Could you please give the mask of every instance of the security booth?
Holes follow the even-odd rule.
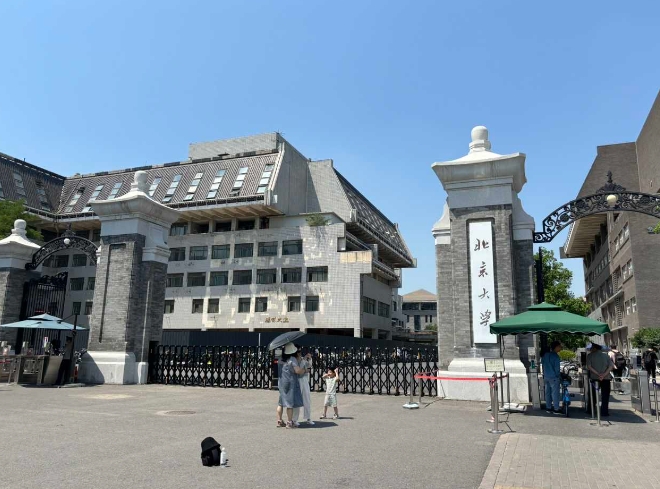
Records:
[[[587,336],[609,333],[609,325],[591,319],[564,311],[558,306],[544,302],[529,307],[527,312],[505,318],[490,325],[490,333],[505,335],[531,334],[566,333]],[[540,409],[542,400],[544,400],[544,388],[540,357],[535,354],[534,358],[538,358],[538,364],[528,368],[529,385],[533,408]],[[580,399],[585,407],[589,406],[589,384],[588,375],[583,368],[582,376],[586,376],[586,380],[572,379],[572,387],[582,384]],[[572,393],[571,398],[576,396]]]

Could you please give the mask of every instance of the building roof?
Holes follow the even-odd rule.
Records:
[[[53,212],[58,206],[62,187],[65,181],[65,177],[43,169],[0,152],[0,198],[10,200],[24,200],[28,207],[45,212]]]
[[[424,289],[420,289],[404,295],[403,296],[403,302],[434,302],[438,299],[436,295]]]

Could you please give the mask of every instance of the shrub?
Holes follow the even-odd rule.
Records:
[[[570,350],[562,350],[558,353],[561,360],[562,361],[570,361],[574,360],[576,356],[575,352],[574,352]]]

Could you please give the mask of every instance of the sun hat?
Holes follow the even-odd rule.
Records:
[[[298,349],[297,348],[293,343],[287,343],[284,348],[284,354],[290,355],[296,353]]]
[[[590,342],[588,343],[587,344],[585,349],[587,350],[590,350],[592,347],[593,346],[591,342]]]

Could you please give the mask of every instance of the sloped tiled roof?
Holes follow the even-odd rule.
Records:
[[[435,302],[437,299],[436,295],[424,289],[420,289],[404,295],[402,297],[403,302]]]
[[[211,204],[219,200],[238,199],[253,196],[256,200],[263,198],[263,194],[257,194],[257,190],[264,168],[267,164],[276,164],[278,157],[277,152],[263,155],[234,158],[210,158],[189,162],[173,163],[148,167],[143,167],[114,172],[105,172],[68,178],[64,186],[59,212],[63,214],[74,214],[83,212],[97,186],[104,185],[96,200],[106,200],[116,183],[123,183],[115,197],[120,197],[128,192],[136,171],[143,170],[148,174],[148,183],[150,187],[156,177],[162,178],[153,195],[154,200],[161,202],[176,175],[182,175],[171,200],[167,205],[176,207],[178,204],[196,202]],[[219,169],[226,170],[216,197],[212,199],[205,199]],[[229,196],[239,171],[243,167],[249,167],[244,182],[237,196]],[[197,173],[202,173],[202,177],[192,201],[184,201],[191,183]],[[72,198],[81,189],[84,190],[70,212],[64,212]]]
[[[8,200],[24,200],[27,206],[41,211],[52,212],[57,209],[62,187],[65,181],[64,177],[42,169],[26,162],[0,152],[0,198]]]

